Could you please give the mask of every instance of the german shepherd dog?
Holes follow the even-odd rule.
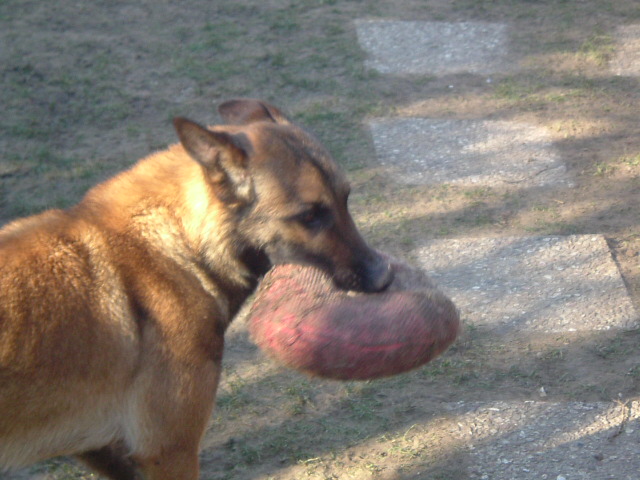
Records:
[[[212,410],[220,374],[225,330],[260,278],[274,263],[314,264],[330,274],[339,287],[369,292],[382,291],[392,280],[388,262],[364,243],[346,207],[350,184],[319,142],[286,118],[278,108],[257,100],[241,99],[224,102],[218,109],[226,124],[205,128],[182,117],[173,120],[181,143],[139,161],[132,168],[91,189],[80,203],[67,211],[53,210],[8,224],[0,232],[0,470],[20,467],[55,456],[73,455],[98,472],[114,480],[196,480],[199,474],[199,445]]]

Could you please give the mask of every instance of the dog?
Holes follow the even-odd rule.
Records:
[[[7,224],[0,233],[0,470],[16,469],[54,456],[73,456],[112,480],[197,480],[199,473],[199,446],[213,408],[220,375],[225,329],[270,266],[286,263],[314,265],[329,273],[340,288],[370,292],[385,290],[393,277],[388,262],[362,239],[348,210],[349,183],[340,169],[317,140],[272,105],[255,99],[234,99],[218,106],[223,124],[207,128],[181,117],[173,121],[180,143],[138,161],[133,167],[91,189],[79,204],[67,210],[52,210]]]

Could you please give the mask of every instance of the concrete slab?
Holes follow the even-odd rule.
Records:
[[[616,54],[612,60],[610,65],[611,69],[616,75],[629,76],[640,76],[640,23],[633,25],[627,25],[618,27],[616,31],[616,39],[617,45]]]
[[[524,123],[501,121],[432,119],[424,118],[392,118],[374,120],[369,123],[378,159],[400,182],[407,184],[437,184],[446,183],[466,185],[502,186],[519,188],[548,185],[573,185],[567,176],[566,168],[553,144],[548,131],[542,127]]]
[[[453,299],[461,310],[462,317],[472,324],[493,329],[502,334],[526,334],[532,332],[544,333],[619,329],[631,329],[637,327],[639,318],[603,235],[575,235],[550,237],[523,237],[436,240],[427,242],[412,253],[417,262]]]
[[[447,406],[449,422],[438,422],[438,437],[456,445],[459,460],[469,465],[468,478],[484,480],[542,479],[555,480],[587,480],[600,479],[637,480],[640,469],[640,402],[618,403],[584,403],[580,402],[560,403],[526,401],[522,402],[468,403],[451,404]]]
[[[497,23],[465,22],[460,23],[375,20],[356,20],[357,35],[360,44],[370,57],[366,62],[367,66],[386,74],[421,74],[438,75],[464,72],[484,74],[508,70],[510,66],[506,59],[508,41],[506,25]]]

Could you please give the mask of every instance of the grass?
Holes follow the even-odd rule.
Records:
[[[345,168],[355,184],[352,202],[363,228],[379,247],[408,255],[425,240],[478,236],[601,233],[614,241],[637,230],[637,209],[621,208],[639,204],[640,145],[637,140],[636,79],[608,76],[607,65],[614,52],[614,27],[640,19],[637,2],[580,1],[580,10],[571,1],[457,0],[450,2],[373,2],[325,0],[262,2],[193,2],[189,8],[158,4],[151,15],[133,1],[79,6],[74,2],[61,0],[55,9],[12,1],[0,2],[0,25],[7,41],[0,84],[0,150],[0,218],[7,219],[75,203],[92,184],[174,139],[170,118],[184,114],[203,122],[215,123],[215,104],[231,96],[256,96],[274,102],[315,133]],[[238,354],[239,364],[225,370],[206,456],[222,450],[224,459],[206,465],[204,478],[393,478],[465,479],[469,473],[452,458],[455,452],[426,449],[434,441],[422,427],[443,415],[443,404],[537,397],[539,385],[549,385],[549,397],[576,400],[605,398],[617,387],[627,395],[637,392],[640,367],[629,340],[608,342],[578,339],[563,343],[548,338],[531,350],[498,344],[483,329],[466,324],[464,337],[445,355],[413,373],[376,382],[333,384],[273,370],[254,372]],[[577,188],[517,189],[447,185],[406,187],[378,168],[366,120],[395,114],[405,108],[425,117],[483,118],[534,123],[550,130]],[[358,45],[352,20],[368,17],[447,21],[472,20],[509,23],[517,69],[492,75],[492,82],[470,74],[405,78],[380,74],[364,66],[365,55]],[[613,195],[620,206],[609,213],[610,229],[603,233],[578,206],[607,203]],[[635,242],[613,252],[626,268],[625,281],[640,293]],[[37,470],[56,480],[92,479],[70,463],[45,462]],[[594,370],[586,375],[571,370],[582,360]]]
[[[35,475],[46,475],[56,479],[57,480],[98,480],[100,476],[87,472],[70,461],[54,459],[39,465],[31,469],[30,472]]]
[[[301,415],[306,412],[308,407],[313,408],[312,396],[314,391],[313,386],[308,381],[304,380],[297,384],[288,385],[285,389],[285,394],[289,397],[291,401],[288,408],[292,415]]]
[[[607,176],[612,174],[615,172],[616,168],[615,166],[609,163],[604,162],[600,162],[595,164],[595,168],[594,175],[601,176]]]
[[[583,42],[578,51],[580,55],[595,63],[601,67],[606,65],[610,60],[615,50],[615,43],[611,34],[600,31],[591,35]]]
[[[542,89],[542,85],[532,84],[528,78],[523,80],[522,78],[512,77],[503,80],[496,85],[494,89],[494,95],[496,99],[503,100],[513,103],[518,103],[528,99],[535,93]]]
[[[192,81],[197,96],[260,96],[270,98],[297,98],[304,92],[312,91],[347,98],[353,107],[344,106],[338,111],[319,106],[298,113],[306,123],[326,139],[338,159],[349,165],[359,164],[359,159],[354,158],[348,133],[359,127],[363,106],[356,98],[365,98],[360,86],[369,74],[361,67],[362,55],[342,19],[336,19],[335,15],[305,19],[306,13],[318,7],[333,8],[331,2],[302,2],[279,8],[246,5],[220,6],[218,15],[210,17],[198,26],[174,26],[173,31],[177,42],[169,43],[163,38],[158,42],[144,46],[144,54],[161,65],[162,81],[177,82]],[[0,96],[6,112],[0,120],[0,127],[16,148],[29,142],[48,148],[52,139],[59,139],[71,145],[84,143],[77,135],[81,135],[83,125],[101,129],[111,129],[122,124],[130,131],[146,127],[137,125],[136,94],[122,81],[133,67],[118,49],[98,40],[87,41],[70,39],[65,48],[70,61],[79,62],[73,69],[54,69],[47,64],[29,60],[29,56],[17,52],[9,60]],[[239,42],[239,38],[253,33],[262,40],[253,43]],[[0,212],[1,218],[31,211],[14,208],[11,212]],[[349,81],[346,71],[357,77],[358,81]],[[246,18],[241,27],[237,20],[238,14]],[[165,96],[154,87],[154,98]],[[45,159],[35,159],[39,165],[46,165]],[[317,71],[327,71],[327,75],[316,75]],[[148,77],[159,77],[154,72]],[[101,178],[98,171],[94,179]]]

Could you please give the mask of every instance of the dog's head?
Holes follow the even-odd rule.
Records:
[[[182,144],[191,157],[201,164],[216,196],[233,214],[242,248],[267,261],[254,262],[268,265],[288,263],[309,264],[319,267],[332,276],[340,288],[372,292],[384,290],[392,280],[392,273],[387,260],[367,245],[356,228],[347,206],[350,187],[342,171],[316,139],[286,118],[278,108],[257,100],[241,99],[224,102],[218,110],[227,124],[208,129],[183,118],[174,119],[174,123]]]

